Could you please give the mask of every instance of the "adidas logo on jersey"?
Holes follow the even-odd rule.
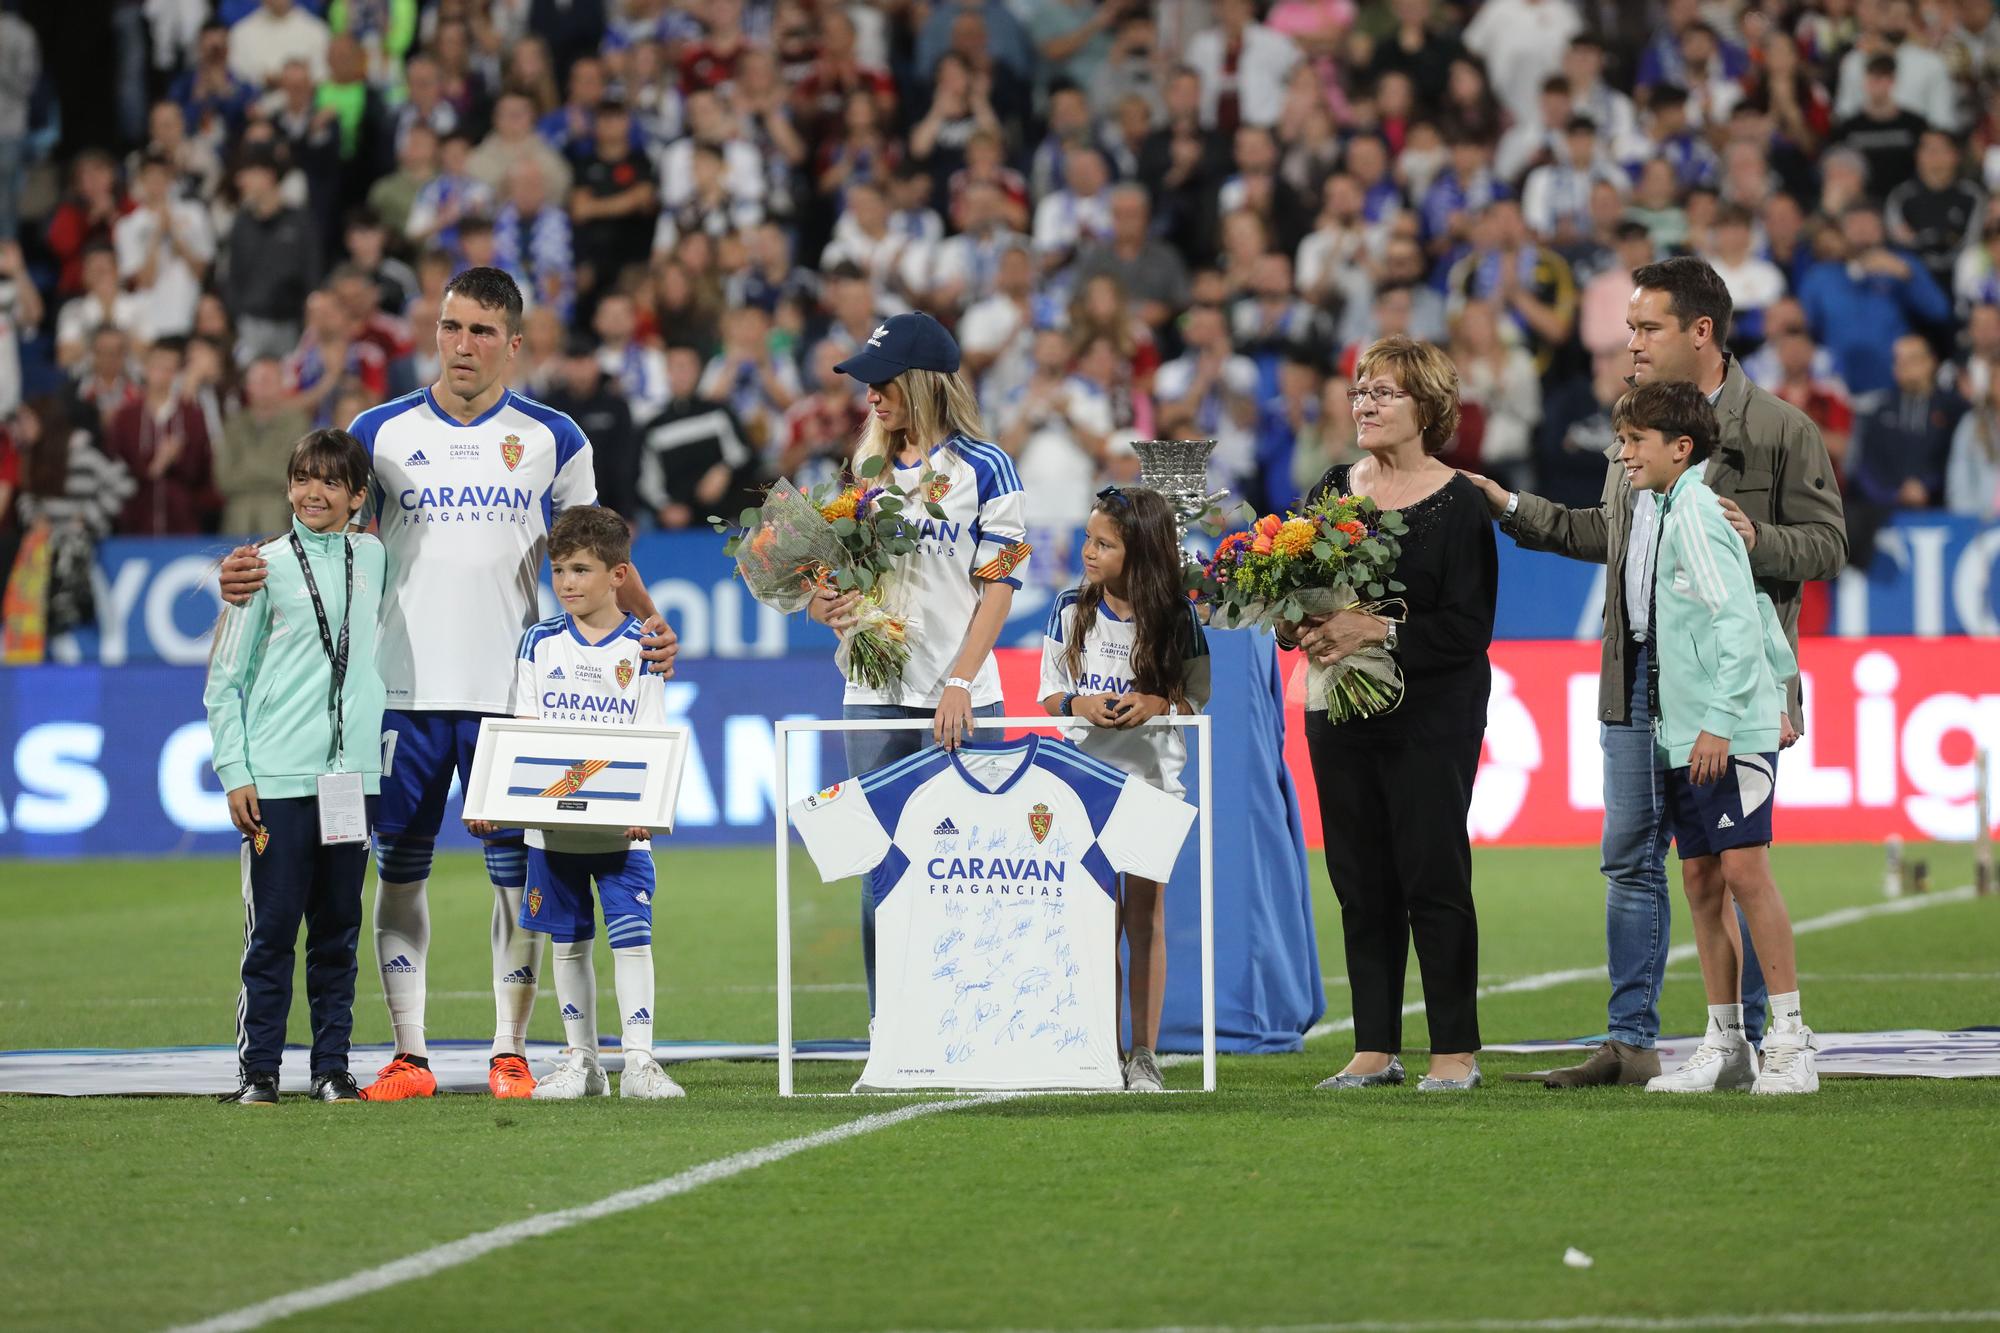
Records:
[[[1730,829],[1734,827],[1734,823],[1725,812],[1720,818],[1716,826],[1718,830]]]
[[[417,970],[414,965],[405,955],[400,954],[382,966],[383,973],[413,973]]]
[[[960,831],[953,821],[948,817],[933,829],[934,836],[957,836]]]
[[[556,680],[561,680],[566,678],[562,669],[559,665],[552,668],[547,675],[547,679]]]
[[[625,1019],[628,1026],[637,1024],[651,1022],[651,1017],[649,1009],[643,1007]]]
[[[410,467],[428,465],[429,461],[421,449],[406,458],[406,466]]]
[[[536,979],[532,970],[524,966],[513,971],[502,978],[502,984],[536,985]]]
[[[650,905],[650,892],[643,890],[639,890],[634,895],[635,901],[641,905]]]
[[[565,1020],[573,1019],[582,1017],[581,1012],[574,1004],[564,1004],[561,1011],[561,1017]]]

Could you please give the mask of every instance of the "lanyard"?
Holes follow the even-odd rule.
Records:
[[[345,562],[345,600],[337,647],[305,549],[297,534],[290,534],[291,546],[299,562],[309,596],[317,619],[322,647],[331,666],[332,681],[329,706],[333,719],[332,737],[327,762],[334,765],[341,757],[344,722],[343,684],[348,664],[354,565],[353,542],[344,538]]]

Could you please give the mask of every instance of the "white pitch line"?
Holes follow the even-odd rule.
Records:
[[[1798,979],[1802,982],[1833,984],[1864,983],[1907,983],[1912,982],[1935,983],[1988,983],[2000,980],[2000,972],[1883,972],[1841,973],[1799,972]],[[1669,972],[1665,978],[1670,981],[1699,981],[1701,976],[1698,972]]]
[[[1713,1330],[1961,1325],[2000,1323],[2000,1310],[1948,1310],[1938,1311],[1784,1312],[1753,1315],[1726,1314],[1658,1317],[1583,1316],[1535,1319],[1484,1318],[1460,1320],[1368,1320],[1331,1323],[1239,1326],[1231,1325],[1166,1326],[1140,1330],[1095,1330],[1091,1333],[1585,1333],[1589,1330],[1634,1330],[1640,1333],[1679,1333],[1683,1330]],[[1030,1333],[1025,1329],[1007,1333]]]
[[[426,1278],[525,1241],[659,1202],[808,1151],[881,1130],[923,1116],[1004,1100],[1022,1094],[996,1093],[950,1101],[915,1103],[892,1111],[869,1115],[811,1134],[780,1141],[704,1163],[665,1178],[576,1207],[533,1216],[455,1240],[337,1280],[290,1293],[188,1325],[177,1326],[168,1333],[235,1333]]]
[[[1903,898],[1840,909],[1793,924],[1793,935],[1807,934],[1847,926],[1878,916],[1904,914],[1943,904],[1970,901],[1975,895],[1974,886],[1966,885],[1944,892]],[[1608,975],[1604,964],[1591,967],[1545,972],[1477,989],[1475,999],[1545,990],[1566,984],[1593,980],[1604,981]],[[1355,1021],[1351,1016],[1315,1025],[1305,1035],[1305,1040],[1352,1030]],[[1669,964],[1696,957],[1696,948],[1690,943],[1671,948],[1666,958]],[[1423,1001],[1406,1004],[1401,1011],[1406,1018],[1425,1011]]]

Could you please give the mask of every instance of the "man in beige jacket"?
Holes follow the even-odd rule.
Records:
[[[1665,817],[1663,774],[1655,755],[1648,702],[1648,609],[1658,534],[1652,494],[1634,496],[1621,466],[1611,455],[1602,500],[1595,508],[1573,509],[1475,477],[1503,529],[1519,546],[1607,564],[1599,705],[1604,763],[1603,871],[1607,880],[1608,1016],[1609,1040],[1580,1065],[1550,1074],[1549,1087],[1644,1083],[1657,1074],[1658,1003],[1669,949],[1670,913],[1665,858],[1671,831]],[[1719,417],[1720,443],[1704,474],[1746,546],[1757,587],[1770,596],[1796,652],[1801,587],[1805,580],[1834,578],[1846,561],[1846,534],[1836,474],[1817,427],[1803,413],[1752,383],[1724,350],[1733,304],[1718,275],[1699,258],[1681,257],[1640,268],[1628,310],[1634,382],[1691,381],[1708,396]],[[1765,987],[1744,933],[1743,1026],[1753,1043],[1761,1034]],[[1802,728],[1798,681],[1791,681],[1784,733],[1788,746]]]

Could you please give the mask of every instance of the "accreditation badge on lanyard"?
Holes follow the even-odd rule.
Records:
[[[345,593],[342,622],[337,638],[333,633],[303,545],[295,531],[289,536],[316,616],[322,647],[330,663],[332,683],[330,692],[331,740],[326,764],[335,770],[318,776],[317,791],[322,845],[334,845],[364,842],[368,836],[364,783],[361,773],[337,771],[343,761],[342,748],[344,725],[343,687],[349,656],[354,567],[353,543],[345,539]]]

